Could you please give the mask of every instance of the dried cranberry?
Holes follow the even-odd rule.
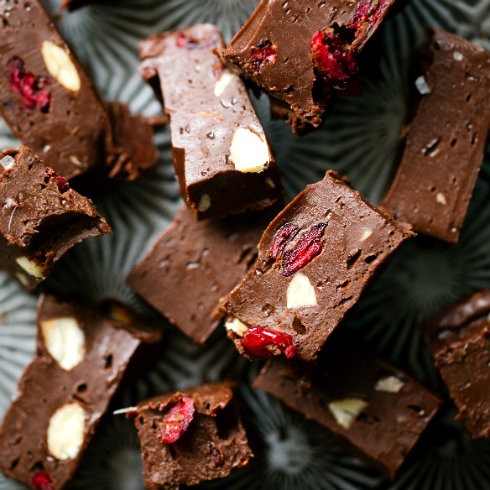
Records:
[[[282,256],[285,247],[288,241],[289,241],[295,237],[299,230],[299,228],[296,224],[289,222],[283,225],[278,231],[275,236],[273,244],[271,250],[271,257],[275,260]]]
[[[356,29],[353,27],[344,27],[330,28],[323,32],[319,31],[312,37],[311,44],[311,56],[317,70],[324,79],[332,84],[337,89],[341,89],[348,84],[358,71],[357,59],[353,51],[350,46],[350,40],[355,35]]]
[[[386,0],[379,0],[379,2],[373,11],[374,3],[368,2],[363,2],[359,4],[352,17],[352,22],[351,27],[359,28],[361,24],[367,21],[371,26],[375,24],[381,15],[384,7],[386,3]]]
[[[289,359],[294,357],[296,353],[296,347],[293,341],[292,336],[286,333],[257,327],[250,327],[242,338],[242,345],[248,355],[260,359],[265,359],[273,355],[277,355],[283,353]]]
[[[352,19],[353,24],[357,24],[366,20],[367,20],[367,16],[371,7],[371,2],[361,2],[357,7],[355,11],[354,12]]]
[[[199,39],[179,34],[176,39],[176,43],[178,47],[182,48],[191,49],[202,49],[209,48],[213,46],[218,44],[219,40],[216,35],[211,35],[207,37]]]
[[[315,257],[320,254],[322,247],[322,238],[327,225],[324,223],[318,223],[303,233],[300,239],[294,247],[293,249],[285,253],[283,257],[282,264],[283,269],[282,273],[284,276],[288,276],[306,266]]]
[[[247,68],[251,68],[253,72],[258,73],[261,71],[265,63],[274,64],[277,58],[276,46],[267,40],[268,41],[262,41],[255,47],[252,50],[250,58],[247,64]]]
[[[58,188],[61,193],[63,193],[70,189],[70,186],[67,180],[59,174],[55,173],[55,178],[56,176]]]
[[[192,397],[184,396],[179,402],[170,408],[170,410],[164,415],[161,430],[161,442],[165,444],[171,444],[179,440],[188,428],[194,417],[195,411],[195,405]]]
[[[51,98],[51,93],[43,87],[49,83],[49,78],[44,76],[36,77],[31,73],[24,70],[24,63],[19,57],[13,57],[8,61],[7,66],[9,71],[8,76],[8,81],[12,89],[20,95],[26,108],[29,109],[39,108],[42,112],[48,112]]]
[[[32,475],[31,482],[31,486],[36,490],[55,490],[55,489],[51,480],[47,473],[43,471],[38,471]]]

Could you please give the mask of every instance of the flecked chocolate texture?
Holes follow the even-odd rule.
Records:
[[[221,217],[246,211],[263,209],[278,200],[282,193],[279,171],[269,146],[263,129],[256,115],[244,85],[240,78],[223,67],[214,50],[223,46],[221,35],[215,26],[203,24],[170,33],[155,35],[140,43],[140,55],[143,60],[140,69],[144,79],[150,83],[163,98],[164,108],[170,119],[173,161],[182,196],[197,219],[209,217]]]

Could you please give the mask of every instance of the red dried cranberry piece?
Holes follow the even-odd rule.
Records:
[[[278,231],[275,236],[273,244],[271,250],[271,256],[275,261],[282,256],[285,247],[288,241],[289,241],[295,237],[299,230],[299,228],[295,223],[288,222],[283,225]]]
[[[367,16],[371,7],[371,2],[362,2],[359,4],[354,12],[352,19],[353,24],[357,24],[366,20],[367,20]]]
[[[38,471],[32,475],[31,482],[31,486],[36,490],[55,490],[55,489],[51,480],[47,473],[43,471]]]
[[[59,174],[55,173],[55,178],[56,176],[58,188],[61,193],[63,193],[70,189],[70,186],[67,180]]]
[[[355,27],[338,27],[330,28],[323,32],[319,31],[312,37],[311,44],[311,56],[317,70],[324,79],[332,84],[337,89],[341,89],[348,84],[358,71],[357,59],[350,47],[350,42],[354,38],[356,31]]]
[[[178,47],[182,48],[191,49],[202,49],[209,48],[213,46],[218,44],[219,40],[216,35],[211,35],[207,37],[200,39],[194,38],[189,36],[185,36],[181,34],[179,34],[176,39],[176,43]]]
[[[306,266],[315,257],[320,254],[322,247],[322,238],[327,225],[324,223],[318,223],[303,233],[300,239],[294,247],[293,249],[285,253],[283,257],[282,264],[283,269],[282,273],[284,276],[288,276]]]
[[[262,41],[255,47],[252,50],[250,58],[247,64],[247,68],[251,68],[254,73],[259,73],[262,69],[265,63],[269,63],[274,64],[277,58],[277,52],[276,46],[271,43],[270,41],[266,40],[267,41]]]
[[[24,70],[24,63],[19,57],[13,57],[8,61],[7,66],[9,71],[8,76],[8,81],[12,89],[20,95],[26,108],[29,109],[39,108],[42,112],[48,112],[51,98],[51,93],[43,87],[49,83],[49,78],[44,76],[36,77],[31,73]]]
[[[248,355],[260,359],[265,359],[273,355],[277,355],[283,353],[289,359],[295,356],[296,352],[296,347],[293,341],[292,336],[286,333],[258,327],[252,327],[247,330],[242,339],[242,345]]]
[[[195,411],[195,406],[193,397],[183,396],[181,400],[173,406],[170,409],[163,418],[161,430],[161,442],[165,444],[171,444],[179,440],[188,428],[194,417]]]
[[[368,2],[363,2],[359,4],[352,17],[352,22],[351,27],[359,28],[361,24],[367,21],[371,26],[375,24],[381,15],[387,0],[380,0],[376,7],[372,10],[374,3]]]

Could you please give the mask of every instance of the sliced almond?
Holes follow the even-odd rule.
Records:
[[[356,398],[345,398],[328,403],[328,407],[339,425],[346,429],[349,429],[356,418],[368,405],[366,401]]]
[[[287,308],[295,308],[315,306],[317,305],[316,293],[314,288],[307,276],[301,273],[297,273],[291,281],[288,287],[286,296]]]
[[[24,256],[16,257],[16,261],[19,266],[31,276],[40,279],[45,279],[42,267],[34,261]]]
[[[230,157],[236,169],[241,172],[248,172],[257,173],[263,171],[271,160],[271,156],[266,141],[250,129],[241,127],[234,132],[230,148]]]
[[[46,67],[51,76],[57,80],[62,86],[71,91],[78,92],[81,87],[81,81],[76,67],[71,59],[69,52],[52,41],[46,40],[42,42],[41,53]]]

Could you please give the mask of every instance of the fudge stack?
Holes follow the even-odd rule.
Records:
[[[401,2],[396,0],[300,2],[262,1],[227,47],[215,25],[200,24],[152,36],[139,43],[140,73],[161,102],[170,128],[174,169],[183,203],[173,223],[163,232],[126,280],[136,293],[191,339],[203,346],[216,329],[223,329],[240,354],[250,360],[267,360],[253,385],[330,430],[344,445],[394,478],[438,411],[444,394],[433,394],[402,370],[383,361],[345,331],[344,319],[399,248],[418,233],[456,245],[484,154],[490,123],[490,59],[483,49],[444,31],[427,30],[427,48],[415,58],[411,118],[402,137],[398,170],[381,206],[375,206],[357,192],[344,177],[331,170],[289,202],[284,194],[278,165],[244,82],[268,93],[272,115],[286,120],[297,135],[316,130],[336,97],[360,94],[360,58],[366,44]],[[69,249],[82,240],[112,231],[91,200],[71,188],[90,193],[111,179],[133,180],[151,171],[157,160],[151,122],[117,101],[103,101],[38,1],[30,1],[30,9],[8,1],[0,2],[0,55],[6,75],[0,79],[1,114],[24,146],[0,154],[0,265],[29,292],[35,291]],[[72,479],[98,427],[110,414],[111,401],[118,390],[161,358],[162,324],[146,321],[115,300],[91,303],[41,292],[38,308],[36,354],[19,381],[18,393],[4,417],[0,432],[0,471],[35,489],[63,489]],[[235,380],[175,390],[118,410],[134,422],[140,439],[145,483],[149,489],[174,489],[229,475],[232,470],[248,465],[254,455],[241,418]],[[490,436],[490,291],[479,291],[439,315],[425,327],[426,342],[468,433],[474,438]],[[61,8],[72,10],[88,4],[114,2],[64,1]]]

